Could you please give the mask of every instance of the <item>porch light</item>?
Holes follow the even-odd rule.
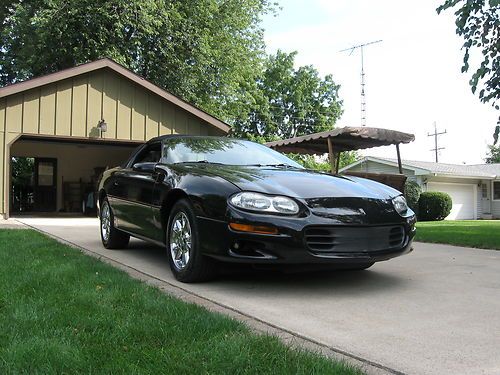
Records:
[[[107,131],[107,124],[104,119],[102,119],[98,122],[97,127],[99,130],[100,128],[101,134]]]

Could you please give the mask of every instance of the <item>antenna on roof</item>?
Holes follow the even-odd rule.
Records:
[[[445,147],[438,147],[438,136],[447,133],[446,129],[442,132],[438,132],[436,123],[434,120],[434,133],[428,133],[428,136],[433,136],[434,138],[435,148],[430,150],[435,152],[435,162],[438,163],[438,151],[441,150],[445,149]]]
[[[366,105],[365,84],[364,61],[363,47],[373,44],[378,43],[383,41],[381,40],[377,40],[354,46],[338,51],[341,52],[350,51],[349,55],[352,55],[355,49],[360,49],[361,53],[361,126],[366,126]]]

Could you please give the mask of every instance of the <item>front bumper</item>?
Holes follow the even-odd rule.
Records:
[[[399,217],[391,222],[354,224],[335,222],[327,218],[311,215],[304,217],[292,217],[254,214],[230,208],[227,222],[199,217],[199,231],[200,241],[203,253],[216,259],[227,262],[263,264],[333,264],[366,263],[382,261],[408,253],[412,251],[412,241],[415,234],[415,216],[405,218]],[[322,253],[313,251],[306,240],[305,232],[309,227],[323,227],[335,230],[335,228],[352,228],[359,238],[364,238],[368,244],[372,240],[368,237],[377,231],[377,227],[402,227],[402,239],[396,246],[379,247],[372,249],[358,248],[347,251],[338,251],[334,250]],[[276,227],[279,234],[257,234],[235,231],[229,228],[228,221],[241,223]]]

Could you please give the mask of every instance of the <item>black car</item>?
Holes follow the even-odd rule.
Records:
[[[172,272],[179,281],[190,282],[205,280],[214,274],[217,265],[222,262],[233,262],[275,265],[288,264],[303,265],[334,264],[341,268],[365,269],[377,262],[410,252],[415,231],[415,216],[399,191],[377,182],[361,178],[327,174],[305,169],[293,160],[263,145],[248,141],[218,137],[184,136],[174,135],[154,138],[138,148],[126,163],[121,166],[105,171],[99,184],[98,193],[101,238],[105,248],[121,248],[127,246],[131,235],[166,247]]]

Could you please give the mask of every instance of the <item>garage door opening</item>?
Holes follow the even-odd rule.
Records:
[[[11,157],[10,190],[10,215],[37,214],[59,214],[64,213],[93,215],[96,211],[96,188],[101,175],[105,169],[121,165],[141,142],[127,142],[88,139],[66,140],[23,136],[11,145],[10,152]]]

